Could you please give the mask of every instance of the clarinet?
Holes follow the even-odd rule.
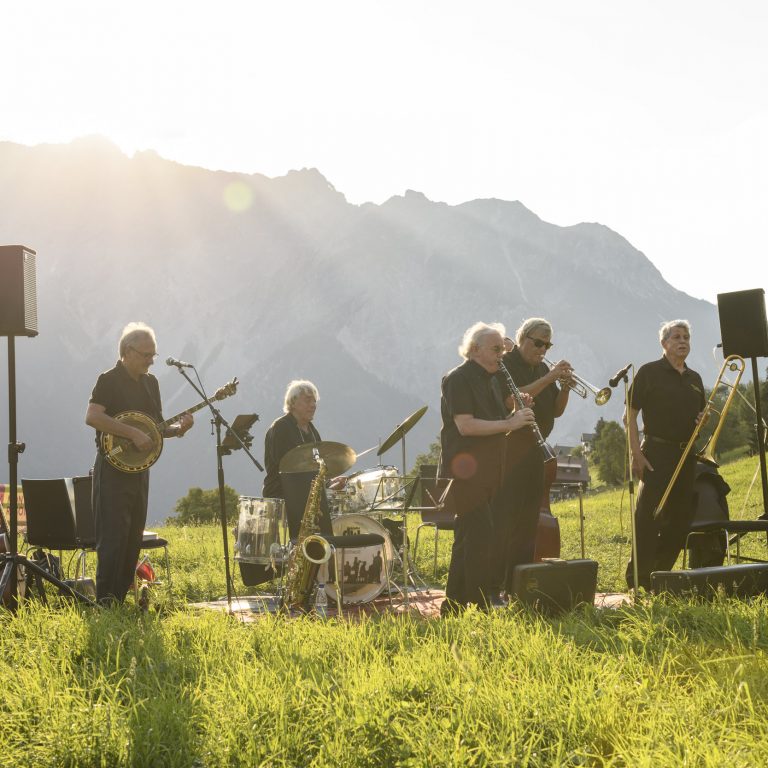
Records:
[[[535,423],[530,427],[534,434],[537,445],[542,455],[544,463],[557,459],[555,453],[543,437],[537,424]],[[500,359],[499,362],[499,369],[504,375],[513,397],[518,407],[522,408],[526,407],[522,399],[521,394],[510,373]]]

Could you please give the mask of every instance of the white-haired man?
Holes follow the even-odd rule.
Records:
[[[305,380],[294,380],[289,383],[284,398],[284,415],[274,421],[265,435],[265,475],[263,487],[263,497],[285,499],[290,538],[297,537],[312,479],[316,473],[295,473],[288,476],[281,476],[279,468],[282,459],[289,450],[303,444],[321,442],[321,436],[312,422],[319,399],[318,389],[312,382]],[[331,533],[327,501],[323,493],[322,504],[321,531]]]
[[[685,361],[690,351],[691,330],[687,320],[674,320],[661,325],[659,337],[663,352],[661,358],[639,368],[630,389],[625,415],[628,428],[633,472],[641,480],[635,514],[638,586],[649,589],[650,575],[654,570],[668,570],[673,567],[682,549],[694,510],[695,455],[691,452],[684,463],[661,514],[657,518],[654,513],[680,460],[683,450],[701,417],[706,401],[703,382],[699,374],[687,367]],[[634,584],[634,564],[631,558],[625,572],[630,589]],[[643,420],[643,442],[639,437],[637,418],[641,411]]]
[[[455,478],[449,498],[456,515],[454,539],[446,591],[446,600],[440,608],[444,615],[474,603],[483,608],[489,606],[494,586],[492,582],[491,553],[494,533],[490,502],[500,485],[504,470],[504,434],[533,424],[533,412],[527,407],[508,417],[501,390],[495,377],[504,348],[504,327],[499,324],[476,323],[465,332],[459,352],[465,361],[443,377],[441,391],[441,455],[439,476]]]
[[[99,376],[90,398],[85,421],[96,430],[97,453],[93,474],[93,508],[96,538],[97,564],[96,582],[97,600],[103,604],[123,601],[133,581],[147,515],[149,470],[128,474],[110,465],[100,449],[101,432],[129,439],[139,451],[149,451],[153,446],[153,440],[139,429],[115,419],[122,411],[141,411],[160,424],[163,420],[159,386],[156,378],[148,372],[157,354],[155,332],[144,323],[131,323],[123,329],[119,343],[119,359],[115,366]],[[192,414],[183,414],[177,422],[166,429],[162,437],[182,437],[193,425]]]

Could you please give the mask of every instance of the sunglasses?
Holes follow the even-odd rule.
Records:
[[[527,336],[528,339],[532,341],[534,345],[537,349],[543,348],[548,351],[553,345],[552,343],[540,339],[534,338],[530,336]]]

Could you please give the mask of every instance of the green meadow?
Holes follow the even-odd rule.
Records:
[[[751,766],[768,764],[768,618],[765,597],[735,601],[719,596],[709,603],[643,596],[635,605],[608,611],[586,606],[560,617],[546,618],[517,606],[487,614],[471,610],[460,617],[432,620],[384,615],[353,622],[272,616],[247,624],[221,613],[190,608],[188,603],[220,597],[225,591],[220,526],[160,529],[170,542],[174,594],[157,589],[149,612],[143,614],[132,603],[115,610],[86,610],[61,601],[28,602],[15,614],[0,612],[3,663],[0,667],[0,766]],[[629,500],[616,490],[584,496],[586,556],[599,560],[599,590],[621,591],[629,544]],[[744,459],[724,467],[732,518],[755,519],[762,511],[759,477],[748,499],[757,459]],[[564,558],[581,556],[578,500],[552,505],[562,525]],[[422,541],[417,564],[429,581],[444,585],[451,535],[441,534],[436,578],[432,576],[432,550]],[[765,558],[765,539],[752,538],[743,552]],[[238,593],[254,592],[243,587],[235,576]]]

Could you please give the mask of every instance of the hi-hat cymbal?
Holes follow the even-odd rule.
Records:
[[[421,418],[429,407],[425,405],[410,415],[399,425],[395,429],[382,444],[377,453],[380,456],[400,440]]]
[[[319,442],[302,444],[288,451],[280,461],[279,471],[283,473],[310,472],[318,470],[318,465],[313,456],[316,449],[325,463],[329,477],[340,475],[349,469],[356,461],[356,452],[350,447],[341,443],[329,441],[321,441]]]

